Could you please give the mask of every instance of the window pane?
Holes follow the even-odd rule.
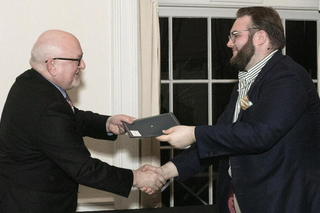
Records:
[[[199,174],[187,180],[182,182],[176,181],[175,182],[174,188],[175,192],[174,198],[175,202],[175,206],[187,206],[204,205],[204,203],[202,202],[208,203],[208,195],[209,193],[207,183],[208,185],[208,175],[207,173],[203,174],[204,175]],[[192,190],[193,193],[190,193],[189,190]]]
[[[207,79],[208,74],[207,61],[207,19],[201,18],[174,18],[173,21],[173,79]]]
[[[212,19],[211,27],[212,31],[212,79],[237,79],[237,70],[230,65],[230,60],[232,56],[232,50],[227,47],[228,40],[228,36],[235,20],[236,19]]]
[[[313,79],[317,79],[317,25],[316,21],[296,21],[286,20],[286,42],[287,40],[286,49],[286,54],[293,58],[296,62],[303,66],[306,69]]]
[[[170,205],[170,187],[168,187],[162,191],[161,195],[161,199],[162,207],[169,207]],[[171,149],[162,149],[160,150],[161,160],[161,165],[163,165],[169,161],[171,160]],[[160,143],[161,146],[164,146],[163,143]]]
[[[166,113],[170,112],[169,111],[169,84],[161,84],[161,108],[160,112],[161,114]]]
[[[208,124],[208,84],[175,84],[173,88],[173,105],[174,113],[181,124],[194,126],[195,125],[203,125]]]
[[[208,186],[208,168],[206,170],[185,181],[182,182],[178,180],[174,179],[174,202],[175,206],[185,206],[202,205],[209,202],[208,199],[209,195]],[[162,156],[170,156],[172,151],[175,157],[185,150],[177,149],[172,150],[166,149],[161,149],[161,165],[166,163],[171,159],[168,157],[166,158]],[[170,187],[167,187],[162,193],[162,201],[163,207],[168,207],[170,204]],[[189,192],[192,191],[193,193]]]
[[[169,65],[168,61],[169,57],[169,46],[168,23],[168,18],[159,18],[160,29],[161,49],[161,79],[169,79]]]
[[[213,114],[212,124],[216,124],[218,119],[222,113],[223,113],[226,108],[228,103],[229,103],[230,96],[234,87],[236,83],[229,83],[227,84],[212,84],[212,116]]]

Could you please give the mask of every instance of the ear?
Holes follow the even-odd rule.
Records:
[[[57,75],[57,72],[54,64],[54,60],[53,59],[49,59],[48,61],[47,59],[46,68],[47,70],[53,77]]]
[[[263,30],[259,30],[256,34],[256,40],[258,45],[262,45],[266,43],[268,41],[268,37],[267,33]]]

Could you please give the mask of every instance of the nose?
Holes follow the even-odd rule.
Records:
[[[81,69],[85,69],[86,67],[86,65],[83,59],[83,57],[80,62],[79,68]]]
[[[227,47],[231,48],[235,45],[234,44],[230,38],[229,39],[226,45],[227,45]]]

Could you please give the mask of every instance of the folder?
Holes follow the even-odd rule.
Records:
[[[143,118],[134,120],[133,124],[124,123],[125,130],[126,130],[130,138],[137,138],[156,137],[162,135],[163,135],[162,130],[165,130],[170,128],[174,126],[180,125],[180,124],[178,120],[174,115],[173,113],[166,113],[164,114],[160,114],[160,115]]]

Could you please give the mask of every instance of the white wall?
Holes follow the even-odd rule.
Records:
[[[84,53],[84,57],[87,67],[82,74],[82,80],[83,84],[75,91],[71,91],[71,97],[76,106],[85,109],[90,109],[104,113],[110,112],[111,106],[110,99],[111,90],[110,81],[111,76],[110,67],[110,24],[110,0],[94,0],[90,1],[84,0],[41,0],[15,1],[5,0],[1,2],[0,13],[1,20],[0,23],[0,44],[1,48],[0,55],[0,66],[2,69],[0,84],[1,91],[0,96],[0,112],[1,112],[9,89],[17,75],[18,75],[30,67],[28,63],[32,46],[40,34],[49,29],[61,29],[73,33],[80,40]]]

